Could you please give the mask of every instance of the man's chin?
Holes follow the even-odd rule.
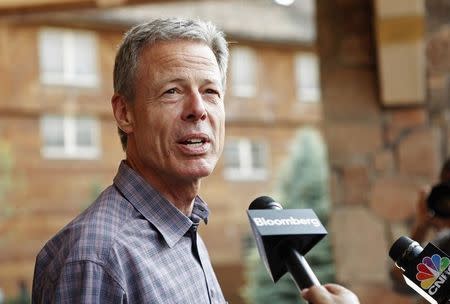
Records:
[[[182,173],[182,175],[192,179],[200,179],[209,176],[213,171],[214,167],[209,165],[199,164],[201,165],[193,166],[188,166],[190,167],[184,169]]]
[[[208,170],[204,169],[206,170],[195,170],[187,175],[190,176],[192,178],[200,179],[209,176],[212,172],[212,170]]]

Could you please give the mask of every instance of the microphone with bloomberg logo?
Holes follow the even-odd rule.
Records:
[[[450,257],[436,246],[430,243],[423,248],[416,242],[406,236],[402,236],[393,244],[389,252],[389,256],[395,261],[396,266],[401,269],[406,283],[429,302],[435,304],[446,304],[450,299]]]
[[[303,256],[312,248],[327,234],[327,232],[314,212],[310,209],[288,209],[284,210],[281,205],[268,196],[262,196],[257,198],[251,203],[247,212],[251,226],[260,256],[273,281],[277,282],[285,273],[289,271],[299,290],[310,287],[314,285],[320,285],[319,281]]]

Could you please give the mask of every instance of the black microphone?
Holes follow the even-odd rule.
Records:
[[[320,285],[319,281],[303,256],[320,241],[327,233],[327,232],[314,212],[310,209],[290,209],[284,210],[281,205],[268,196],[263,196],[256,199],[251,203],[247,212],[259,253],[273,281],[277,282],[286,272],[290,273],[299,290],[310,287],[314,285]]]
[[[393,244],[389,252],[389,256],[394,260],[397,267],[401,269],[406,283],[429,302],[435,304],[445,304],[450,298],[450,258],[447,254],[431,243],[427,244],[424,249],[416,242],[408,237],[402,236]]]

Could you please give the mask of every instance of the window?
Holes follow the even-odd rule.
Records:
[[[251,97],[255,95],[256,91],[256,61],[254,52],[250,48],[244,47],[233,47],[231,55],[231,64],[232,92],[234,96],[241,97]]]
[[[296,56],[295,61],[295,73],[296,77],[297,97],[299,101],[304,102],[319,102],[321,98],[320,80],[319,73],[319,67],[318,60],[316,55],[311,53],[301,53]]]
[[[235,139],[227,142],[224,150],[225,172],[225,178],[232,180],[263,180],[267,178],[267,167],[266,169],[268,149],[266,143],[258,141],[253,141],[246,139]]]
[[[97,120],[91,117],[82,117],[46,115],[41,118],[41,133],[43,144],[42,155],[47,158],[74,158],[89,159],[96,158],[100,155],[99,142],[99,124]]]
[[[48,85],[64,85],[90,87],[94,87],[98,85],[97,60],[97,42],[94,34],[87,31],[76,31],[46,28],[39,32],[39,49],[40,71],[41,82]]]

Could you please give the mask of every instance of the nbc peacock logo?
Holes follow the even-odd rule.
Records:
[[[450,259],[446,257],[442,257],[437,254],[435,254],[430,257],[427,256],[422,259],[422,263],[418,264],[417,267],[418,272],[416,276],[416,279],[421,282],[422,289],[427,290],[431,287],[444,271],[446,271],[450,264]]]

